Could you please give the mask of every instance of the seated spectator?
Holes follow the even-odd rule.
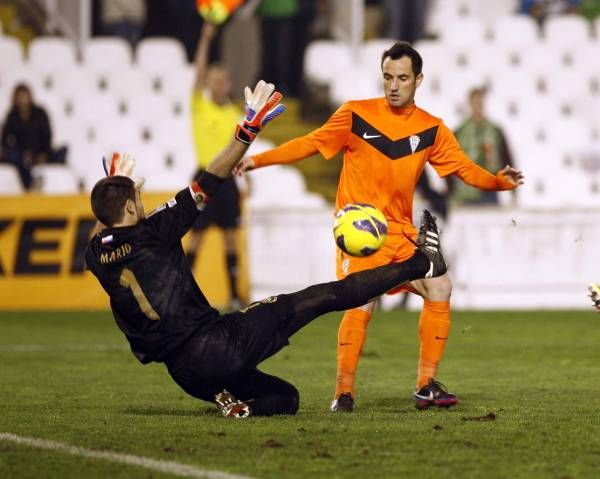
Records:
[[[484,101],[486,92],[484,88],[474,88],[469,93],[469,104],[471,112],[470,116],[455,132],[456,137],[467,155],[478,164],[489,171],[497,171],[506,166],[514,166],[511,154],[504,134],[501,128],[493,123],[485,116]],[[463,183],[450,180],[448,184],[449,193],[453,202],[460,204],[498,204],[497,192],[478,190]]]
[[[33,187],[32,168],[36,165],[46,163],[64,163],[66,156],[66,147],[53,151],[51,147],[51,129],[47,113],[43,108],[33,103],[31,89],[26,84],[18,84],[13,91],[12,104],[3,125],[1,136],[1,143],[2,152],[0,159],[15,166],[18,170],[24,189],[29,190]]]
[[[580,13],[582,0],[521,0],[520,5],[519,13],[529,14],[541,25],[548,16],[575,13]]]
[[[134,47],[141,35],[142,27],[146,14],[146,3],[142,0],[102,0],[101,6],[102,24],[102,31],[104,35],[115,36],[121,37],[127,41]]]

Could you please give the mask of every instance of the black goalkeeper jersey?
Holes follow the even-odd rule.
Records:
[[[194,334],[209,330],[218,320],[219,312],[211,307],[195,281],[185,256],[180,239],[188,230],[200,213],[192,196],[191,190],[185,189],[134,226],[108,228],[93,237],[86,251],[87,266],[97,278],[110,297],[110,303],[116,322],[127,338],[136,357],[143,363],[162,361],[179,346]]]

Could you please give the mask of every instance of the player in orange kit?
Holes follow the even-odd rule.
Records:
[[[442,121],[416,106],[414,102],[415,92],[423,80],[421,56],[408,42],[398,42],[383,53],[381,64],[385,97],[344,103],[324,125],[305,136],[292,140],[264,153],[243,159],[235,170],[237,174],[249,169],[294,162],[320,152],[328,160],[342,149],[344,154],[336,201],[336,210],[348,203],[369,203],[380,209],[388,220],[388,240],[378,252],[366,258],[351,257],[338,250],[336,271],[339,279],[351,273],[381,265],[405,260],[411,256],[414,247],[408,238],[415,239],[416,231],[412,221],[413,197],[416,184],[428,161],[442,178],[452,173],[469,185],[483,190],[494,191],[513,189],[522,183],[523,174],[508,166],[494,175],[480,167],[466,156],[453,134]],[[450,298],[452,286],[449,276],[445,273],[442,277],[413,281],[403,289],[424,297],[419,323],[420,348],[417,383],[413,397],[417,408],[423,409],[433,406],[450,406],[458,402],[457,396],[449,392],[435,378],[450,330]],[[374,306],[374,301],[358,308],[346,311],[340,326],[338,338],[338,364],[335,396],[331,406],[332,411],[353,411],[355,374]]]

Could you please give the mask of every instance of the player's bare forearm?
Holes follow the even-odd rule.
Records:
[[[302,160],[319,152],[310,140],[308,135],[293,139],[273,149],[257,155],[253,156],[254,168],[258,168],[278,164],[290,164]]]
[[[489,172],[475,163],[470,161],[455,173],[463,182],[469,185],[482,190],[491,191],[511,190],[523,183],[523,174],[519,171],[507,166],[495,175]]]
[[[195,88],[200,89],[204,88],[206,79],[209,49],[212,39],[216,33],[217,27],[209,22],[205,22],[203,26],[197,47],[195,58],[194,60],[196,73],[195,76]]]
[[[231,143],[220,152],[210,163],[207,167],[206,171],[221,178],[225,178],[229,176],[235,166],[245,154],[249,146],[249,145],[234,139]]]

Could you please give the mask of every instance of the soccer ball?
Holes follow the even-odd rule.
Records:
[[[336,214],[333,231],[335,240],[338,247],[348,255],[362,257],[371,255],[377,251],[384,243],[387,235],[387,223],[385,217],[378,209],[371,205],[365,204],[358,203],[354,204],[348,204],[339,210]]]

